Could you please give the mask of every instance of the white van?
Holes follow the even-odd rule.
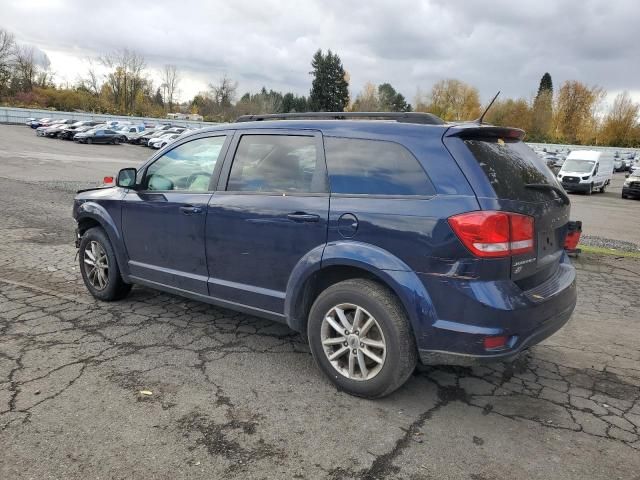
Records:
[[[597,188],[602,194],[612,178],[614,169],[613,158],[603,152],[590,150],[575,150],[570,152],[558,173],[558,179],[566,191],[580,191],[585,192],[589,195]]]

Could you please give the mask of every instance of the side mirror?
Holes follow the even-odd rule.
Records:
[[[117,177],[116,186],[126,188],[132,188],[135,186],[137,171],[135,168],[124,168],[119,171]]]

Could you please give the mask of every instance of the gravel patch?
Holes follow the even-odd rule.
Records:
[[[636,243],[626,241],[609,239],[604,237],[582,234],[580,240],[580,245],[612,249],[633,252],[640,252],[640,245]]]

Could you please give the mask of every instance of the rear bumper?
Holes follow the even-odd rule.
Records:
[[[418,348],[421,361],[426,364],[443,364],[468,365],[493,361],[512,361],[519,353],[549,337],[568,322],[576,305],[577,295],[575,268],[571,265],[567,255],[563,254],[562,261],[556,274],[542,284],[529,291],[522,291],[512,282],[449,281],[440,288],[432,281],[423,281],[432,298],[438,319],[417,337]],[[486,350],[483,344],[485,337],[506,336],[508,340],[504,348],[497,350]]]
[[[423,364],[437,364],[470,366],[500,361],[505,362],[509,362],[514,360],[525,350],[541,342],[555,333],[563,327],[570,319],[574,309],[573,305],[541,324],[525,338],[520,341],[516,338],[509,348],[499,352],[483,354],[471,354],[459,352],[439,351],[419,349],[419,355],[420,359]]]

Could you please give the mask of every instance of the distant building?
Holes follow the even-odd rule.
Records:
[[[203,121],[203,116],[198,114],[175,113],[168,113],[166,119],[179,120],[202,121]]]

